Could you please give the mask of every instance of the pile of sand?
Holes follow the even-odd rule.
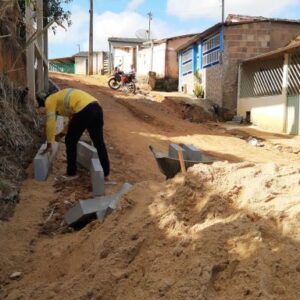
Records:
[[[94,222],[79,232],[61,235],[52,240],[47,239],[38,246],[36,260],[32,270],[26,274],[22,280],[10,286],[9,298],[14,299],[73,299],[234,299],[300,299],[300,231],[299,227],[300,211],[300,169],[295,167],[279,167],[273,164],[259,164],[245,163],[233,164],[218,162],[211,166],[199,165],[192,168],[185,177],[179,176],[165,183],[145,182],[136,185],[133,190],[124,197],[119,206],[118,211],[109,216],[104,223]]]

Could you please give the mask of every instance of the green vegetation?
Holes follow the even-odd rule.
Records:
[[[204,89],[202,83],[202,76],[200,72],[196,71],[195,73],[194,71],[194,77],[195,81],[194,88],[193,92],[196,97],[199,98],[204,98]]]

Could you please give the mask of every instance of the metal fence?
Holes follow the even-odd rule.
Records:
[[[240,97],[258,97],[267,96],[278,95],[282,93],[283,72],[283,58],[276,59],[266,60],[262,61],[250,62],[243,65],[242,66],[240,77]]]
[[[49,66],[49,71],[59,72],[63,73],[67,73],[74,74],[75,72],[75,64],[69,63],[50,63]]]
[[[291,55],[290,58],[290,62],[288,72],[288,95],[290,96],[299,95],[300,93],[300,56],[298,55]]]

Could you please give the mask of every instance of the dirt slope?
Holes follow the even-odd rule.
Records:
[[[300,234],[299,227],[300,205],[298,199],[300,191],[299,179],[300,169],[292,167],[279,167],[273,164],[265,164],[241,163],[237,164],[217,163],[212,166],[199,165],[194,167],[185,178],[180,176],[164,184],[149,181],[137,184],[134,189],[122,201],[117,212],[110,216],[103,224],[95,222],[80,232],[57,237],[54,241],[45,240],[38,245],[33,270],[17,284],[10,287],[9,299],[19,299],[20,295],[28,299],[207,299],[279,299],[300,299],[300,255],[299,250]]]
[[[81,179],[73,184],[61,185],[54,184],[54,176],[65,169],[64,149],[62,146],[52,174],[46,183],[36,183],[31,179],[24,182],[20,203],[12,220],[8,223],[0,223],[0,246],[2,253],[0,260],[0,298],[11,299],[221,299],[299,299],[300,262],[299,245],[299,216],[300,168],[298,155],[273,149],[255,148],[215,126],[192,124],[179,118],[172,107],[136,98],[132,99],[118,95],[116,100],[106,88],[95,85],[97,81],[77,76],[67,76],[55,75],[55,80],[63,87],[71,85],[88,91],[100,100],[105,112],[105,134],[112,163],[112,177],[120,186],[125,180],[135,184],[134,189],[123,198],[116,212],[109,216],[104,223],[94,222],[81,231],[63,234],[60,227],[64,209],[72,202],[90,194],[88,174],[81,170]],[[220,159],[238,163],[219,162],[211,166],[199,165],[190,170],[186,177],[179,176],[166,183],[158,170],[148,148],[149,143],[164,151],[170,141],[192,143]],[[9,281],[9,275],[15,271],[20,271],[24,274],[19,281]],[[54,209],[53,222],[48,228],[46,220],[53,208],[53,204],[59,205]],[[30,178],[33,170],[28,169]]]

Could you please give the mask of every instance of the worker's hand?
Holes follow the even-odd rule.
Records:
[[[42,155],[46,154],[47,153],[51,154],[52,150],[52,144],[51,143],[47,143],[47,147],[46,148],[42,153]]]
[[[57,142],[61,142],[61,140],[65,135],[66,134],[62,132],[58,134],[55,136],[55,141]]]

